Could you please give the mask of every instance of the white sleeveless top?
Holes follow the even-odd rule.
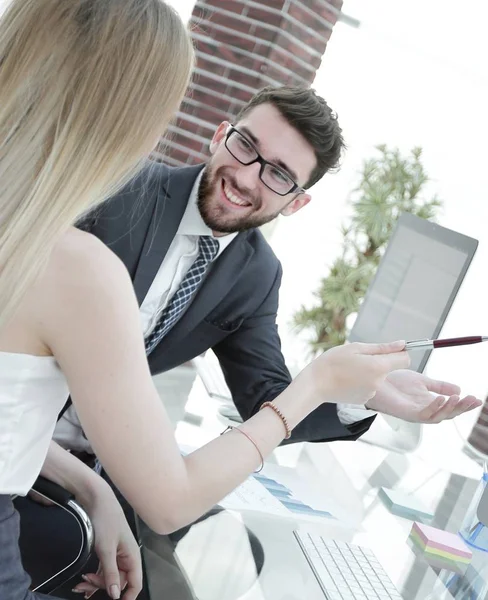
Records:
[[[67,382],[54,357],[28,355],[0,352],[0,495],[20,494],[25,495],[32,486],[40,472],[46,456],[56,423],[57,417],[69,395]]]

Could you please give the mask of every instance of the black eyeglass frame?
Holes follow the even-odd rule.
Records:
[[[291,176],[285,171],[274,163],[271,162],[264,159],[258,151],[253,143],[248,139],[246,135],[237,129],[234,125],[230,124],[227,130],[224,143],[227,150],[239,163],[245,166],[248,166],[257,162],[260,164],[259,178],[264,185],[273,192],[280,196],[284,196],[297,191],[297,195],[305,192],[305,189],[297,184]],[[285,175],[290,179],[293,184],[290,190],[285,193],[281,193],[272,188],[263,180],[262,176],[267,165],[269,165]],[[248,162],[244,162],[233,154],[227,143],[233,133],[236,133],[245,139],[246,141],[252,148],[256,154],[256,157]]]

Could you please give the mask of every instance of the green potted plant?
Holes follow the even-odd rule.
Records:
[[[429,179],[421,162],[422,148],[414,148],[405,156],[396,148],[390,149],[384,145],[379,145],[376,156],[365,161],[359,174],[359,183],[350,196],[351,214],[342,230],[343,241],[341,254],[333,262],[327,275],[323,278],[314,294],[315,300],[313,306],[303,307],[293,316],[293,324],[299,330],[307,331],[311,336],[309,343],[311,354],[315,355],[337,345],[344,344],[348,333],[348,317],[357,312],[361,301],[375,272],[400,213],[407,212],[426,219],[435,219],[442,205],[441,201],[435,196],[429,196],[426,189]]]

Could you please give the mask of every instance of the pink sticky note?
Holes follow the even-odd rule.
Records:
[[[466,545],[459,535],[432,527],[421,523],[415,522],[412,527],[412,532],[415,532],[423,543],[428,547],[434,548],[448,552],[458,556],[469,558],[472,558],[472,553]]]

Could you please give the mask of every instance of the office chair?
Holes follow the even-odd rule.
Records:
[[[43,506],[26,497],[18,497],[14,499],[14,504],[21,517],[21,529],[19,542],[24,568],[32,579],[31,590],[48,595],[53,593],[60,587],[80,573],[92,554],[94,547],[94,532],[89,517],[69,492],[40,476],[32,489],[56,506]],[[50,539],[59,539],[61,535],[66,544],[49,543]]]

